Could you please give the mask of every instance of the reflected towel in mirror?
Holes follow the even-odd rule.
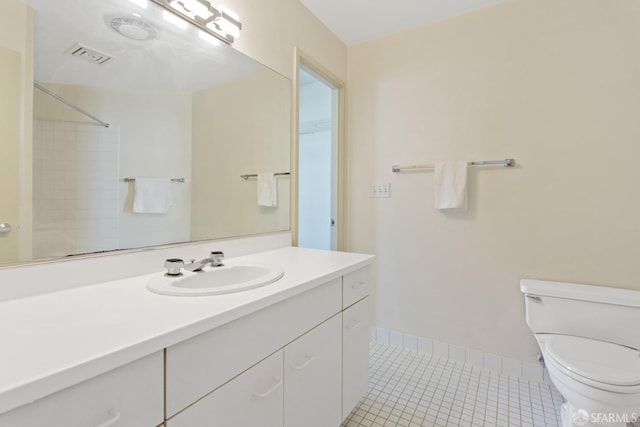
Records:
[[[166,214],[172,205],[172,195],[171,182],[170,178],[145,178],[135,177],[135,189],[133,207],[133,213]]]
[[[257,173],[257,201],[259,206],[270,207],[277,207],[277,185],[274,173]]]

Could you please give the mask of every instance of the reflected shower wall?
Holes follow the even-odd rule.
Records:
[[[35,134],[34,187],[34,258],[71,255],[116,249],[142,247],[188,241],[190,216],[191,111],[192,97],[190,93],[128,91],[86,86],[45,84],[45,87],[74,105],[111,124],[110,128],[105,128],[62,102],[40,91],[34,93]],[[185,178],[188,182],[171,185],[173,204],[167,214],[138,214],[132,212],[135,183],[123,181],[124,177]],[[55,183],[43,177],[43,173],[63,173],[63,177],[57,176]],[[104,143],[111,138],[116,138],[111,145]],[[74,199],[73,204],[69,205],[64,200]],[[112,218],[115,209],[117,218]]]
[[[120,136],[120,126],[112,124],[109,128],[94,124],[58,121],[34,120],[33,219],[33,258],[44,258],[117,249],[119,245],[118,238],[119,217],[118,206],[118,171]]]

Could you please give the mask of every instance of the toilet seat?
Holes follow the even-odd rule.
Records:
[[[637,393],[640,389],[640,354],[638,350],[602,341],[579,337],[563,335],[556,335],[547,339],[545,348],[551,363],[564,374],[578,381],[601,389],[625,393]]]

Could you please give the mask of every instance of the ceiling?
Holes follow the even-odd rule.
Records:
[[[356,44],[415,27],[497,3],[504,0],[356,0],[299,0],[307,8],[347,45]]]

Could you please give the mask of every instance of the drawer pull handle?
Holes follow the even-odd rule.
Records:
[[[110,418],[106,421],[98,425],[97,427],[110,427],[114,425],[120,420],[121,416],[119,412],[114,409],[110,409],[108,413]]]
[[[352,285],[352,289],[360,289],[367,285],[367,282],[365,281],[361,281],[357,283]]]
[[[274,392],[283,384],[283,380],[275,377],[272,378],[277,382],[274,385],[264,392],[260,393],[259,392],[255,392],[254,391],[253,396],[260,398],[265,398],[272,394]]]
[[[314,356],[306,355],[306,361],[304,362],[300,365],[296,366],[292,366],[292,368],[299,371],[305,369],[315,358]]]
[[[351,330],[355,329],[361,326],[362,325],[362,321],[356,320],[352,320],[347,324],[346,329]]]

